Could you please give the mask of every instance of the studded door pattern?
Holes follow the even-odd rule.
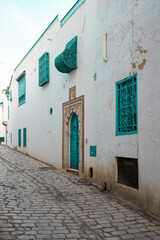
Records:
[[[78,118],[76,114],[75,114],[72,116],[70,128],[70,134],[71,132],[70,137],[70,168],[78,169],[79,163],[79,137],[78,133],[79,131],[79,127]]]

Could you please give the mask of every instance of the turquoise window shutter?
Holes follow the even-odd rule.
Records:
[[[44,85],[49,82],[49,54],[50,53],[46,52],[39,58],[39,85],[40,87]]]
[[[116,134],[118,135],[133,134],[137,133],[138,128],[137,119],[138,121],[137,101],[137,74],[134,75],[116,83]]]
[[[77,68],[77,36],[72,39],[72,40],[67,43],[64,51],[55,58],[55,66],[59,72],[66,73],[68,73]]]
[[[27,137],[26,132],[26,128],[23,128],[23,147],[26,147],[27,143]]]
[[[5,137],[0,137],[1,142],[5,142]]]
[[[20,106],[26,102],[26,77],[24,72],[17,80],[18,82],[18,102],[19,106]]]
[[[21,147],[21,129],[19,129],[18,132],[18,146]]]

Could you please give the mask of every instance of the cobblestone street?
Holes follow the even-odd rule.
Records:
[[[56,169],[48,165],[35,160],[18,152],[12,150],[7,147],[0,146],[0,240],[13,239],[21,239],[25,240],[32,239],[103,239],[111,240],[128,239],[160,240],[160,224],[157,220],[150,217],[139,211],[127,206],[109,194],[105,194],[98,189],[80,180],[79,177]]]

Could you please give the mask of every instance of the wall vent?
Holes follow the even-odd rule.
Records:
[[[138,159],[128,158],[118,157],[117,160],[118,180],[117,182],[124,185],[137,189],[138,189]]]

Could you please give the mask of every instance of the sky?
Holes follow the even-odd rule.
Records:
[[[40,36],[43,32],[57,15],[59,15],[59,22],[75,3],[78,0],[0,0],[0,92],[8,86],[12,75],[16,66],[30,49]]]

